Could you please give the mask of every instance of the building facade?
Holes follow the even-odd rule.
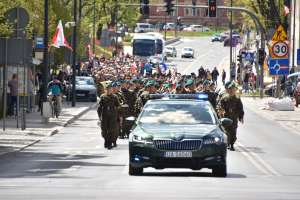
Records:
[[[226,11],[222,10],[217,10],[217,18],[211,18],[207,17],[207,9],[203,8],[181,7],[176,8],[172,16],[166,16],[165,8],[161,6],[156,6],[152,5],[154,6],[150,6],[150,14],[149,19],[145,20],[146,21],[152,23],[164,22],[166,17],[166,22],[171,22],[175,21],[177,17],[180,17],[182,23],[189,24],[198,24],[208,26],[228,26],[228,19]],[[174,4],[179,5],[193,5],[193,1],[197,5],[208,5],[208,0],[173,0]],[[165,4],[164,0],[150,0],[150,4]],[[225,0],[217,0],[217,6],[223,6]]]

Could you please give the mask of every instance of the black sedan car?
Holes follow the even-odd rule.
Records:
[[[232,123],[231,119],[219,119],[210,103],[206,100],[189,99],[185,99],[184,95],[178,95],[181,97],[172,98],[177,95],[172,95],[174,96],[160,99],[149,100],[144,107],[142,112],[135,122],[135,126],[130,135],[129,142],[129,175],[141,175],[145,167],[152,167],[156,169],[173,168],[189,168],[195,170],[199,170],[203,168],[207,168],[212,169],[213,176],[224,177],[227,175],[226,157],[227,151],[227,138],[222,127]]]

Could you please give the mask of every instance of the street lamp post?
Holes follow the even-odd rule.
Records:
[[[233,43],[232,39],[233,40],[232,34],[233,18],[233,13],[231,10],[230,15],[230,74],[229,72],[230,76],[230,81],[234,80],[233,79],[232,72],[233,74],[233,54],[232,56],[233,52],[233,48],[232,47]],[[231,0],[231,7],[233,7],[233,1]]]
[[[72,77],[72,107],[75,107],[76,105],[76,71],[76,51],[77,33],[77,0],[74,0],[74,6],[73,10],[74,20],[75,24],[73,28],[73,49],[72,66],[72,72],[73,70]]]
[[[96,27],[95,29],[96,23],[96,5],[95,0],[93,2],[93,27],[92,42],[92,46],[94,56],[95,54],[95,35],[96,29],[95,31]]]
[[[42,100],[43,104],[42,107],[47,101],[47,85],[49,81],[49,77],[48,54],[48,25],[49,21],[48,16],[48,0],[44,0],[44,48],[43,61],[44,66],[42,69]],[[45,117],[45,122],[47,122],[47,120]],[[41,109],[42,111],[43,113],[43,109]]]

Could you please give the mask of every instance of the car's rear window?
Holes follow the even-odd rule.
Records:
[[[211,108],[211,107],[206,104],[197,104],[193,103],[189,104],[185,103],[172,104],[164,103],[159,104],[147,104],[144,108],[140,118],[138,122],[145,124],[185,124],[189,125],[196,124],[215,124],[216,122],[215,117]]]

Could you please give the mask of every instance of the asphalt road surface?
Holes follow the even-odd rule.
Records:
[[[296,199],[300,199],[300,164],[299,159],[300,151],[299,146],[300,136],[295,133],[288,132],[271,121],[266,120],[247,110],[245,119],[246,123],[239,128],[239,141],[235,152],[228,152],[228,178],[216,178],[211,176],[210,170],[193,171],[186,169],[168,169],[162,170],[146,169],[144,176],[128,176],[128,140],[118,140],[118,147],[112,150],[104,149],[99,127],[97,125],[97,116],[96,111],[92,110],[58,134],[47,139],[21,152],[1,158],[0,171],[0,199],[7,200],[16,200],[23,199],[38,200],[45,199],[49,200],[106,199],[173,199]]]
[[[177,52],[177,58],[168,57],[168,62],[172,62],[176,64],[178,72],[185,74],[189,74],[193,72],[198,74],[198,70],[202,65],[206,69],[212,70],[215,67],[219,68],[220,73],[223,68],[229,72],[229,66],[227,66],[229,62],[229,51],[230,51],[229,47],[223,47],[223,42],[211,42],[210,37],[196,37],[192,38],[183,38],[180,43],[175,43],[174,46],[176,46]],[[195,51],[195,58],[181,58],[181,50],[185,47],[192,47]]]
[[[100,129],[97,125],[97,115],[96,110],[92,110],[56,135],[48,138],[20,152],[0,157],[0,200],[77,200],[102,199],[106,200],[115,199],[145,200],[206,199],[258,199],[262,200],[277,199],[300,199],[300,136],[298,131],[292,132],[281,127],[272,121],[261,117],[246,109],[245,123],[238,128],[238,141],[235,152],[229,151],[227,159],[228,173],[227,178],[216,178],[211,175],[210,170],[193,171],[188,169],[175,169],[155,170],[147,167],[143,176],[128,176],[128,143],[126,139],[118,141],[118,147],[112,150],[103,149],[103,140],[101,136]],[[217,65],[219,61],[208,59],[211,65]],[[196,51],[201,52],[198,48]]]

